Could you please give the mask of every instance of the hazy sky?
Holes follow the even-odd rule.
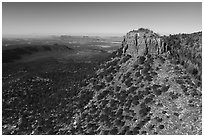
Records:
[[[139,2],[131,3],[63,3],[22,3],[3,3],[2,6],[3,31],[3,35],[13,34],[17,35],[30,34],[40,34],[38,35],[47,34],[81,34],[116,33],[120,33],[124,34],[131,30],[141,27],[149,28],[155,32],[164,33],[181,33],[186,32],[188,33],[196,31],[201,31],[202,27],[202,3],[157,3],[137,3]]]

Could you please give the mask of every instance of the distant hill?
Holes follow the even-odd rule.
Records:
[[[12,46],[11,46],[3,48],[2,55],[2,61],[3,63],[7,63],[12,62],[16,60],[20,60],[24,55],[30,55],[41,52],[45,52],[43,53],[46,54],[46,52],[59,51],[72,51],[73,49],[67,46],[61,45],[43,45],[39,46],[31,45],[33,46],[23,45],[18,46],[20,45],[14,45]]]

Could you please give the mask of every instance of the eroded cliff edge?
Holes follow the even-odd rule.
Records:
[[[152,31],[148,29],[140,28],[141,29],[131,31],[127,33],[124,37],[124,39],[122,42],[122,53],[125,55],[130,55],[136,58],[139,56],[144,56],[148,54],[153,56],[163,54],[167,54],[169,59],[171,58],[172,59],[172,63],[179,64],[183,65],[189,73],[197,79],[200,85],[201,85],[202,73],[202,33],[200,32],[189,34],[179,34],[167,36],[160,36]]]
[[[139,28],[141,29],[131,31],[126,34],[126,36],[124,36],[124,39],[122,43],[123,49],[123,53],[133,55],[131,56],[137,57],[135,56],[140,56],[149,54],[154,55],[158,55],[166,51],[167,50],[163,40],[160,36],[155,33],[154,32],[147,29]]]

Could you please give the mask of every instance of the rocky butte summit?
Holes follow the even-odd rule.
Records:
[[[101,66],[97,71],[94,77],[86,81],[86,85],[81,88],[78,98],[79,101],[76,105],[75,115],[71,119],[72,123],[69,125],[64,125],[60,130],[66,134],[84,134],[137,135],[145,134],[154,135],[158,134],[169,135],[173,135],[192,134],[190,135],[202,134],[202,106],[201,77],[202,71],[201,66],[201,49],[202,33],[200,32],[189,34],[182,34],[166,36],[161,36],[148,29],[141,28],[139,29],[128,32],[123,41],[121,48],[114,52],[110,58],[104,63]]]
[[[125,35],[124,40],[122,43],[123,49],[123,53],[126,53],[131,55],[135,57],[136,56],[146,55],[149,54],[154,55],[158,55],[166,51],[167,50],[165,45],[164,44],[163,40],[155,33],[152,33],[154,32],[147,29],[140,28],[139,30],[135,30],[128,32],[126,36]]]

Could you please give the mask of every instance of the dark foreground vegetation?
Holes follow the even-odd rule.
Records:
[[[88,84],[84,79],[90,78],[94,73],[98,65],[98,62],[88,63],[82,63],[84,62],[77,63],[73,62],[63,63],[57,61],[53,59],[48,59],[32,62],[27,63],[9,64],[3,64],[3,92],[2,96],[3,100],[3,115],[2,113],[3,134],[57,134],[62,125],[66,120],[67,125],[71,122],[70,119],[73,115],[77,108],[76,104],[86,98],[77,99],[80,87],[84,86]]]
[[[87,80],[91,78],[94,74],[99,65],[109,57],[110,53],[104,52],[97,52],[97,54],[93,51],[83,51],[83,55],[76,53],[81,51],[65,46],[59,45],[44,45],[42,46],[25,46],[3,50],[3,62],[2,67],[3,71],[2,82],[3,80],[2,89],[2,124],[3,134],[62,134],[60,130],[64,124],[71,124],[71,119],[78,108],[77,104],[82,103],[83,104],[84,97],[80,99],[78,95],[81,87],[88,85]],[[26,59],[32,58],[31,57],[35,59],[31,61],[23,61]],[[45,58],[40,57],[45,55]],[[67,57],[64,55],[70,55]]]

